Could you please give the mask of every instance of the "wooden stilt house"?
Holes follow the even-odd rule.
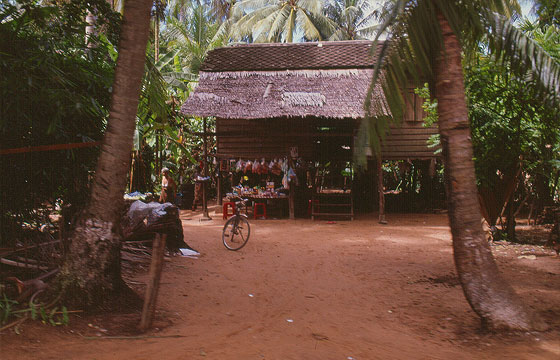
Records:
[[[371,54],[372,41],[342,41],[332,42],[285,44],[249,44],[216,49],[210,52],[201,68],[199,84],[182,107],[183,114],[205,117],[216,117],[217,157],[221,159],[271,159],[291,156],[291,151],[296,151],[299,158],[316,163],[340,163],[344,169],[353,159],[354,141],[361,120],[364,116],[364,102],[373,72],[374,59]],[[427,138],[438,131],[422,127],[422,112],[420,100],[411,92],[408,109],[401,127],[392,129],[383,144],[382,159],[429,159],[436,156],[426,145]],[[311,201],[313,216],[328,214],[350,217],[354,215],[350,183],[346,183],[339,196],[343,200],[329,200],[318,198],[325,194],[316,188],[301,202]],[[379,87],[372,96],[383,96]],[[315,180],[316,185],[324,184],[325,179]],[[295,216],[292,209],[289,216]]]

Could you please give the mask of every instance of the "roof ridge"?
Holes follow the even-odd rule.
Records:
[[[369,44],[373,45],[374,41],[372,40],[338,40],[334,41],[313,41],[290,43],[233,43],[230,45],[218,48],[217,49],[237,47],[286,47],[313,46],[317,46],[320,44],[323,46],[333,46],[337,45],[358,44]]]
[[[218,48],[209,52],[200,70],[209,72],[232,71],[251,71],[274,70],[303,69],[369,68],[374,66],[374,58],[370,55],[374,42],[367,40],[351,40],[345,41],[309,42],[301,43],[271,43],[245,44]]]

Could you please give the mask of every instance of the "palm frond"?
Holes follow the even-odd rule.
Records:
[[[275,41],[273,40],[268,40],[271,28],[271,27],[277,19],[281,18],[281,14],[279,17],[281,10],[276,8],[266,16],[255,23],[255,25],[250,28],[247,28],[247,32],[246,35],[252,35],[256,42],[260,42]]]
[[[532,81],[539,89],[540,96],[552,105],[557,106],[560,96],[560,64],[535,42],[520,31],[509,21],[505,17],[494,14],[489,17],[489,25],[493,32],[493,36],[489,38],[489,47],[496,59],[500,61],[507,61],[511,68],[518,76],[522,76],[528,72],[532,75]]]
[[[347,38],[347,34],[345,30],[341,28],[339,28],[327,39],[330,41],[335,41],[348,40]]]
[[[285,39],[286,42],[289,43],[293,42],[293,35],[295,30],[296,24],[296,12],[292,9],[290,9],[290,13],[288,18],[285,22],[285,24],[283,32],[286,34]]]
[[[147,106],[150,112],[156,115],[157,118],[164,120],[168,118],[168,109],[166,102],[168,96],[166,87],[166,83],[161,73],[156,66],[151,55],[146,58],[145,72],[142,89],[141,97],[147,99]]]
[[[235,3],[232,9],[232,18],[241,18],[246,15],[255,11],[269,6],[274,6],[278,4],[278,0],[274,1],[260,0],[242,0],[236,3]]]
[[[187,27],[186,23],[177,20],[173,18],[169,18],[167,24],[166,31],[164,34],[164,38],[169,42],[182,42],[186,40],[191,41],[190,33]]]
[[[379,25],[377,23],[376,25],[372,25],[367,27],[360,28],[358,31],[359,38],[362,39],[369,39],[376,34],[379,29]]]
[[[303,9],[308,13],[313,15],[316,16],[322,15],[322,1],[312,0],[298,0],[297,2],[297,6],[299,9]]]
[[[370,0],[332,0],[325,8],[325,14],[335,24],[335,28],[331,33],[329,40],[347,40],[372,38],[378,26],[377,21],[380,14],[380,7],[375,4]]]
[[[355,6],[349,6],[342,10],[342,11],[340,15],[343,20],[347,23],[351,23],[355,18],[359,17],[362,12],[363,11],[359,8]]]
[[[337,30],[338,26],[334,21],[323,15],[318,15],[310,13],[309,17],[320,34],[322,39],[327,39]]]
[[[308,40],[321,40],[321,34],[315,25],[311,18],[310,14],[306,13],[303,9],[298,9],[296,16],[296,23],[300,25],[304,33],[305,38]]]
[[[383,88],[387,103],[390,107],[393,121],[400,121],[404,104],[403,94],[406,88],[418,86],[424,82],[433,83],[433,71],[434,59],[442,53],[443,39],[439,25],[438,16],[443,16],[462,43],[467,53],[478,48],[478,42],[489,33],[489,26],[486,20],[493,10],[508,15],[515,14],[518,9],[514,0],[491,0],[487,1],[477,0],[458,2],[442,0],[425,0],[421,1],[405,0],[394,0],[387,5],[382,17],[383,22],[378,29],[377,40],[384,31],[389,30],[388,37],[378,53],[373,79],[373,84],[379,81]],[[558,88],[558,80],[550,81],[550,75],[557,76],[552,64],[543,59],[534,69],[539,69],[542,84],[547,84],[548,88]],[[501,23],[494,21],[495,25],[491,31],[492,36],[501,32],[514,33],[514,27],[501,16],[493,19],[502,19]],[[514,51],[514,45],[525,44],[518,34],[514,37],[498,36],[503,39],[503,44],[494,46]],[[377,135],[379,139],[369,139],[373,149],[377,149],[376,142],[381,140],[384,134],[376,131],[384,128],[375,123],[369,126],[369,135]],[[367,114],[374,113],[382,104],[368,97],[365,104]],[[528,44],[524,49],[533,56],[536,50]],[[370,95],[375,85],[371,85]],[[521,62],[526,63],[527,56]],[[548,79],[548,84],[543,77]]]
[[[395,37],[399,37],[390,33],[387,38],[380,47],[377,53],[372,53],[372,56],[376,56],[377,60],[375,64],[372,79],[364,103],[365,117],[362,121],[359,139],[362,147],[358,143],[358,148],[363,148],[367,144],[372,150],[375,155],[379,155],[381,147],[381,139],[385,136],[385,132],[377,132],[385,127],[376,123],[387,120],[384,118],[376,118],[373,114],[384,113],[379,111],[386,105],[383,99],[373,98],[374,91],[378,85],[382,83],[389,78],[393,78],[393,74],[385,74],[381,76],[387,62],[387,58],[397,46],[392,46]],[[373,51],[378,49],[377,44],[380,36],[389,29],[396,26],[398,20],[402,18],[405,11],[407,1],[403,0],[397,0],[389,4],[385,9],[382,17],[383,21],[380,25],[374,42]],[[393,102],[398,101],[398,98],[390,97]],[[385,84],[382,90],[390,89]],[[358,160],[364,157],[358,154]],[[397,106],[394,111],[400,111]],[[390,111],[394,109],[389,105]],[[393,118],[396,114],[392,114]]]
[[[290,23],[286,21],[290,15],[292,11],[291,7],[284,4],[279,10],[272,15],[267,18],[273,21],[268,21],[262,25],[263,31],[267,33],[267,41],[272,42],[277,40],[280,33],[282,33],[285,28],[285,24]]]
[[[267,6],[263,8],[252,12],[241,17],[238,21],[233,24],[232,29],[232,36],[235,40],[239,40],[243,38],[248,36],[252,36],[255,30],[258,29],[258,25],[261,20],[265,19],[272,14],[277,11],[277,7],[271,6]]]
[[[215,44],[220,43],[220,46],[227,42],[227,39],[231,37],[232,29],[232,21],[229,19],[221,23],[213,37],[210,41],[210,43]]]

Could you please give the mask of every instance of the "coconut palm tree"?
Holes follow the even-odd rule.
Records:
[[[236,2],[236,0],[208,0],[210,6],[213,19],[217,20],[224,21],[229,18],[232,8]]]
[[[104,301],[119,290],[122,283],[120,275],[120,237],[117,225],[121,216],[126,179],[129,167],[141,82],[144,71],[144,63],[149,32],[150,12],[153,0],[126,1],[119,45],[119,53],[113,86],[113,92],[109,118],[92,186],[89,204],[77,222],[73,233],[69,256],[61,271],[59,282],[64,290],[69,302],[89,307],[102,306]]]
[[[333,0],[326,5],[325,9],[327,16],[331,19],[338,25],[338,28],[328,40],[354,40],[371,38],[376,34],[377,26],[376,18],[379,16],[381,7],[378,0]]]
[[[196,4],[190,11],[190,15],[186,21],[182,22],[172,18],[168,18],[167,29],[165,36],[169,48],[178,50],[183,64],[186,64],[190,72],[198,75],[198,71],[208,52],[214,48],[222,46],[226,39],[216,36],[220,23],[210,21],[210,17],[208,12],[204,6],[200,4]]]
[[[438,100],[439,128],[445,163],[445,180],[448,197],[449,220],[452,233],[455,265],[466,298],[472,308],[480,317],[484,326],[496,329],[502,328],[523,330],[534,329],[543,329],[547,326],[525,305],[499,272],[481,226],[481,214],[478,202],[463,75],[462,62],[462,53],[475,48],[481,40],[486,40],[487,45],[496,59],[507,63],[516,74],[525,75],[529,72],[532,76],[528,85],[535,86],[544,100],[557,105],[560,86],[560,68],[547,54],[513,26],[506,17],[496,14],[512,15],[516,9],[516,1],[500,0],[481,0],[459,1],[437,0],[392,0],[389,5],[379,32],[388,31],[387,38],[380,50],[372,84],[380,83],[384,90],[386,100],[395,119],[401,118],[404,102],[401,90],[410,86],[411,77],[416,86],[428,80],[433,96]],[[370,141],[375,142],[383,126],[371,118],[367,123],[372,137]],[[382,101],[374,99],[367,103],[368,112],[384,106]]]
[[[233,5],[232,14],[234,25],[232,31],[232,37],[236,40],[251,38],[256,42],[292,42],[302,37],[306,40],[327,40],[336,29],[336,24],[323,14],[323,2],[319,0],[242,0]]]

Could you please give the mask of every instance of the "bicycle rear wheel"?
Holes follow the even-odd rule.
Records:
[[[228,249],[235,251],[241,249],[247,242],[249,238],[250,232],[250,226],[248,221],[245,217],[241,216],[233,216],[225,223],[222,234],[222,238],[224,246]]]

